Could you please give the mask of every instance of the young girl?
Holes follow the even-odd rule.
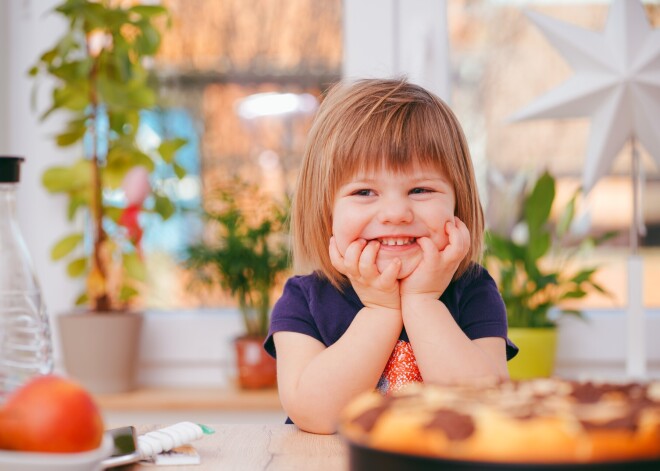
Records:
[[[421,87],[403,81],[374,79],[333,86],[317,113],[305,151],[292,210],[293,254],[297,268],[311,274],[290,278],[274,308],[266,350],[276,358],[280,399],[291,420],[304,431],[333,434],[341,409],[359,393],[376,388],[386,395],[411,382],[450,383],[508,376],[506,362],[518,349],[507,340],[506,311],[494,281],[478,263],[483,240],[483,218],[467,143],[457,119],[445,103]]]

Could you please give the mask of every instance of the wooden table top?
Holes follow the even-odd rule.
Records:
[[[237,387],[215,388],[162,388],[151,387],[123,393],[109,394],[96,394],[95,399],[102,409],[112,411],[193,410],[205,409],[212,410],[247,411],[270,410],[282,410],[277,389],[251,390],[243,390]]]
[[[230,470],[242,471],[265,470],[271,471],[286,470],[342,471],[348,470],[348,446],[339,435],[317,435],[304,432],[293,425],[278,424],[274,425],[234,424],[230,425],[211,425],[216,432],[192,443],[200,455],[202,465],[185,465],[166,468],[181,471]],[[121,469],[140,470],[152,470],[157,468],[147,464],[136,464]],[[137,426],[138,433],[142,434],[161,426]]]

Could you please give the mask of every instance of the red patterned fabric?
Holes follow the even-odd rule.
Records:
[[[377,390],[384,395],[386,395],[399,390],[406,385],[412,382],[423,382],[421,374],[418,368],[412,348],[409,342],[399,340],[396,344],[394,349],[388,361],[377,386]]]

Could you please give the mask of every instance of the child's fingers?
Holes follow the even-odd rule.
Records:
[[[359,266],[359,261],[367,241],[364,239],[357,239],[349,244],[344,254],[344,264],[347,276],[360,277]]]
[[[460,235],[464,242],[465,246],[464,254],[466,254],[470,251],[471,245],[471,235],[466,225],[461,221],[459,227]]]
[[[455,218],[455,225],[454,236],[456,240],[458,246],[460,241],[461,252],[464,256],[469,250],[470,244],[470,235],[469,230],[463,221],[456,217]],[[451,244],[451,238],[450,241]]]
[[[345,268],[344,259],[339,251],[334,237],[331,237],[329,245],[329,252],[330,260],[334,268],[338,270],[340,273],[345,274]]]
[[[425,262],[427,266],[432,266],[436,265],[440,258],[442,254],[438,249],[437,245],[428,237],[421,237],[416,240],[420,246],[422,250],[422,260],[420,261],[420,265]]]
[[[395,258],[395,259],[391,261],[386,268],[385,268],[380,276],[380,280],[383,286],[389,286],[396,282],[400,271],[402,266],[402,262],[399,258]]]
[[[365,247],[360,256],[358,265],[360,274],[364,277],[371,278],[375,278],[380,274],[376,265],[376,258],[381,244],[375,240],[371,240]]]
[[[470,235],[469,230],[466,225],[463,221],[457,218],[455,218],[456,222],[457,220],[456,225],[458,228],[462,238],[469,243],[470,239]]]
[[[454,222],[447,222],[446,227],[446,231],[448,235],[448,245],[444,251],[446,255],[453,259],[456,258],[461,259],[469,251],[470,235],[466,225],[456,216]]]
[[[432,240],[428,237],[421,237],[417,239],[417,242],[420,246],[422,250],[424,258],[427,259],[432,256],[438,253],[438,248]]]

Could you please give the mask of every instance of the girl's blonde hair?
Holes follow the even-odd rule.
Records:
[[[319,109],[309,134],[292,206],[293,257],[296,271],[300,273],[316,271],[341,290],[347,279],[331,265],[328,251],[329,241],[332,235],[332,214],[336,190],[358,171],[370,171],[383,168],[395,171],[407,170],[413,163],[440,169],[453,185],[456,198],[455,214],[466,224],[471,236],[470,248],[454,277],[459,278],[473,262],[479,262],[483,241],[483,216],[467,142],[457,118],[443,101],[421,87],[402,80],[366,79],[351,83],[338,83],[331,88]]]

